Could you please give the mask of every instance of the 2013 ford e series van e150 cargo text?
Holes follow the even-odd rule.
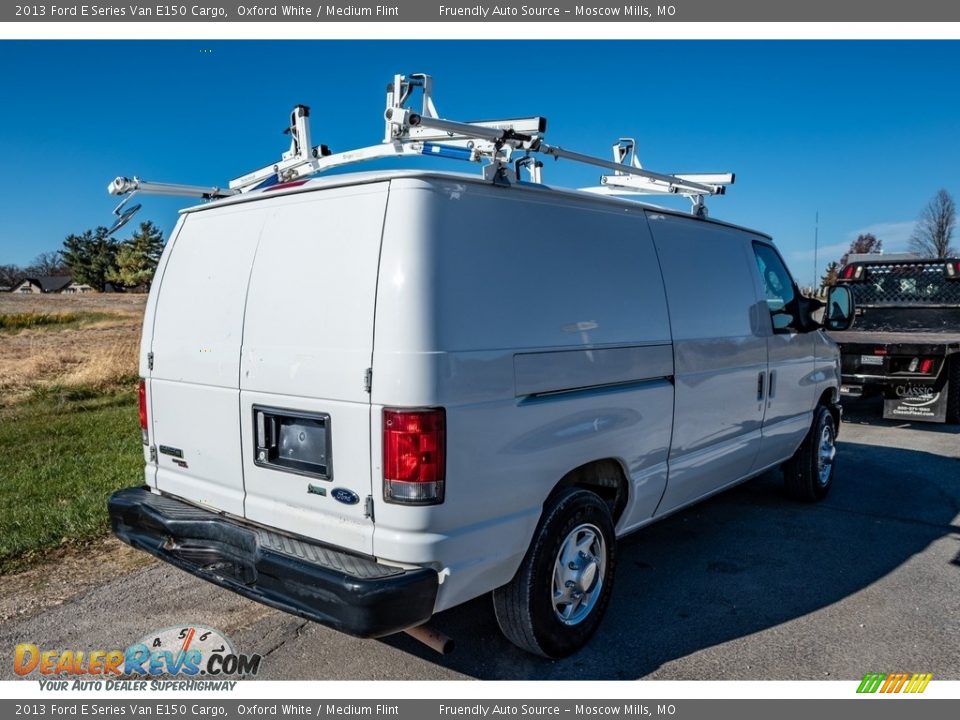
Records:
[[[230,190],[160,185],[118,178],[113,191],[144,190],[215,198],[183,212],[161,259],[146,308],[140,363],[145,485],[114,493],[108,507],[118,537],[196,575],[249,597],[354,635],[374,638],[423,624],[435,613],[492,591],[497,620],[509,640],[532,653],[561,658],[584,646],[600,622],[614,586],[616,538],[781,464],[790,494],[808,501],[823,498],[832,484],[840,376],[837,349],[810,315],[822,304],[803,298],[768,236],[705,218],[703,195],[718,194],[729,179],[648,173],[619,144],[612,163],[545,145],[543,119],[465,124],[436,118],[427,76],[397,77],[388,98],[386,142],[351,155],[431,154],[485,162],[482,178],[426,171],[387,171],[311,177],[320,169],[351,160],[310,145],[306,107],[293,111],[293,145],[282,162],[235,181]],[[517,179],[524,170],[539,180],[538,152],[613,168],[605,185],[689,195],[697,212],[688,215],[598,193],[557,189]],[[839,287],[828,301],[827,324],[841,330],[852,318],[850,293]],[[410,113],[405,104],[413,87],[424,91],[424,113]]]

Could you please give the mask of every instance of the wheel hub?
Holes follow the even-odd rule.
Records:
[[[585,619],[593,609],[600,594],[604,577],[606,562],[606,550],[602,534],[594,525],[584,524],[571,531],[562,544],[556,560],[553,585],[554,611],[563,624],[574,625]]]
[[[823,425],[823,427],[821,431],[817,457],[817,469],[818,481],[821,486],[825,486],[829,481],[836,452],[834,432],[829,423]]]

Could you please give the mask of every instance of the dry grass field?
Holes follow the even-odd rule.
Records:
[[[82,556],[109,531],[105,502],[112,491],[142,482],[143,454],[137,417],[136,387],[138,346],[146,295],[101,295],[73,296],[0,294],[0,577],[54,557],[73,557],[68,550]],[[5,601],[0,592],[0,612],[7,613]]]
[[[0,293],[0,322],[0,335],[0,408],[17,404],[37,393],[59,388],[104,391],[130,384],[137,374],[137,358],[142,317],[147,296],[128,294],[95,294],[80,296],[48,295],[14,295]]]

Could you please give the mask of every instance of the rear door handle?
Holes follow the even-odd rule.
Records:
[[[776,370],[772,370],[769,372],[768,395],[771,399],[775,397],[776,387]]]
[[[758,375],[757,388],[757,400],[762,401],[764,397],[765,381],[765,371],[761,371]]]

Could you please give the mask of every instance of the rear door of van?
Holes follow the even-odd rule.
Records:
[[[364,383],[372,360],[378,265],[389,183],[383,182],[302,193],[271,199],[249,278],[239,371],[239,440],[237,454],[245,480],[245,516],[250,520],[366,554],[373,552],[373,522],[367,501],[371,494],[370,396]]]
[[[239,402],[239,370],[245,299],[249,277],[266,212],[257,202],[186,213],[167,253],[159,288],[155,288],[155,303],[149,349],[152,356],[152,370],[148,368],[147,391],[152,422],[152,442],[157,454],[155,484],[159,490],[239,516],[243,514],[244,482],[240,451]]]

